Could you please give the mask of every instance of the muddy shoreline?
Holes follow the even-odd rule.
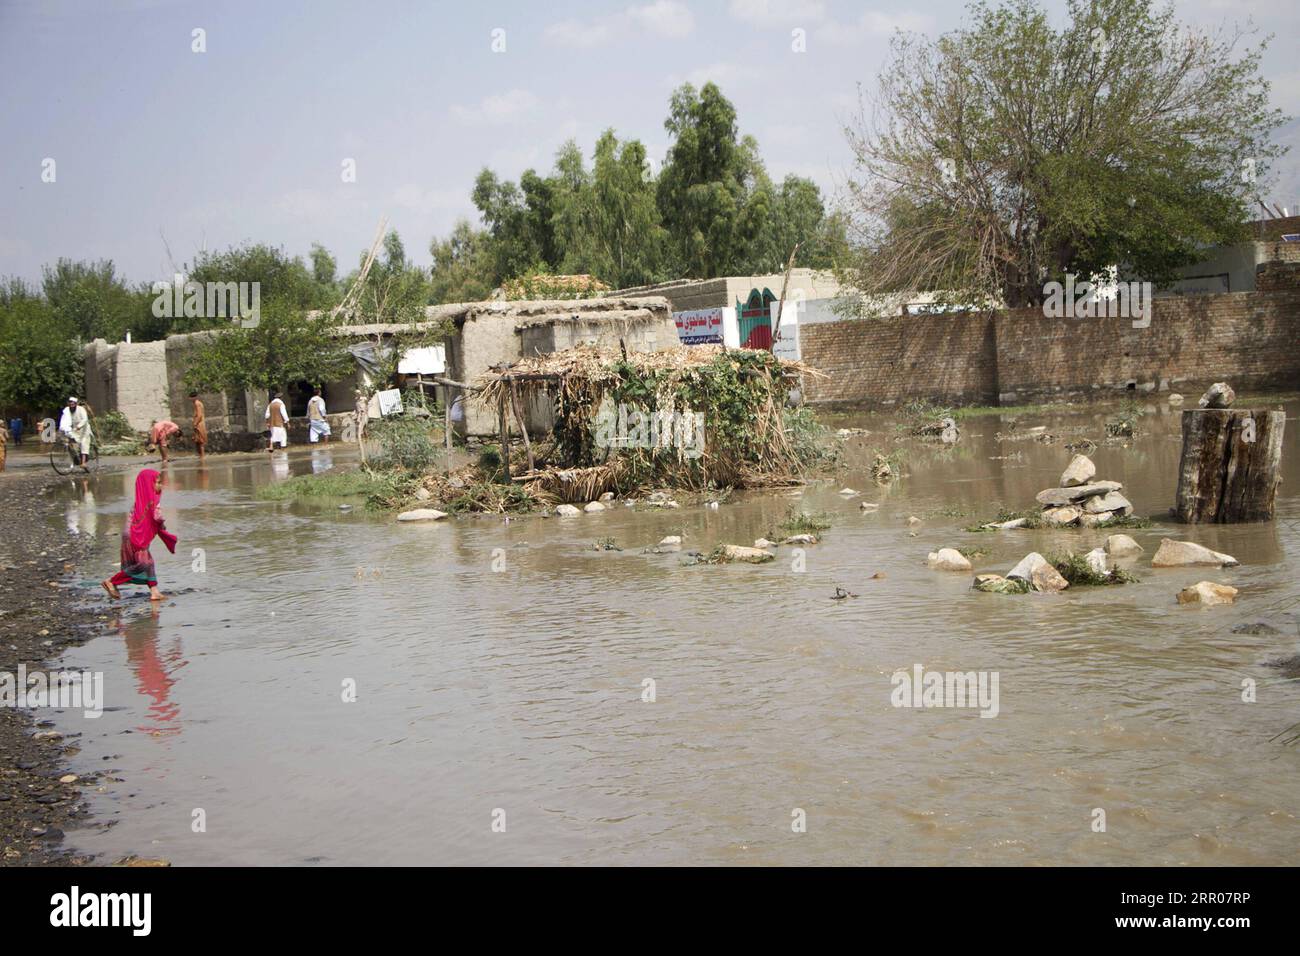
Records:
[[[16,674],[20,664],[30,671],[48,669],[64,649],[84,643],[98,634],[103,611],[73,586],[78,570],[87,560],[94,540],[70,533],[51,518],[62,505],[51,495],[59,479],[32,468],[0,475],[0,522],[4,528],[0,548],[0,672]],[[0,707],[0,866],[85,865],[104,862],[71,852],[63,847],[64,830],[85,825],[89,818],[82,789],[96,784],[94,775],[80,776],[72,783],[59,780],[73,773],[70,765],[79,748],[75,737],[63,738],[48,728],[54,725],[38,713],[6,706]]]

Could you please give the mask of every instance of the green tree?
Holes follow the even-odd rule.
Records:
[[[82,262],[61,258],[53,266],[44,266],[42,288],[45,298],[56,317],[85,342],[100,336],[109,341],[117,341],[149,316],[147,301],[142,290],[133,290],[116,274],[114,264],[109,260]]]
[[[434,238],[429,246],[432,260],[429,300],[433,304],[480,301],[489,298],[494,288],[489,246],[490,238],[485,231],[474,229],[467,220],[458,221],[445,239]]]
[[[383,239],[382,251],[373,262],[360,291],[350,318],[351,324],[411,323],[423,320],[431,292],[429,279],[424,270],[416,266],[407,258],[402,240],[396,230],[390,230]],[[369,250],[360,255],[358,268],[345,283],[349,288],[356,282]]]
[[[860,172],[850,185],[853,230],[862,240],[862,252],[843,270],[842,279],[867,293],[946,289],[962,301],[1001,300],[1012,306],[1042,303],[1044,282],[1072,273],[1092,277],[1117,264],[1134,278],[1165,284],[1205,246],[1238,240],[1258,186],[1279,150],[1268,137],[1285,118],[1268,104],[1268,85],[1257,73],[1263,45],[1242,51],[1240,31],[1198,32],[1175,21],[1172,6],[1158,9],[1151,0],[1068,0],[1068,21],[1058,30],[1035,0],[1011,0],[998,6],[979,1],[968,8],[970,24],[934,40],[899,34],[865,115],[845,130]]]
[[[342,379],[354,369],[355,363],[346,346],[346,339],[337,334],[339,323],[329,312],[306,312],[282,298],[274,298],[262,305],[260,320],[255,327],[227,327],[211,331],[209,338],[194,349],[184,376],[186,387],[201,391],[248,390],[275,388],[284,390],[297,381],[324,382]]]
[[[69,395],[80,394],[84,384],[84,365],[78,332],[66,317],[61,317],[49,303],[11,285],[0,299],[0,406],[15,407],[38,414],[52,414],[62,407]]]

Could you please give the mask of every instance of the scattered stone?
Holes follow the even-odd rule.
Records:
[[[950,418],[945,418],[940,421],[943,428],[940,437],[941,441],[945,444],[953,444],[957,442],[959,438],[959,431],[954,420]]]
[[[59,778],[59,783],[68,784],[75,783],[79,778],[73,774],[67,774]]]
[[[1056,592],[1069,587],[1068,581],[1037,551],[1026,555],[1005,577],[1028,582],[1036,590],[1042,592]]]
[[[770,541],[764,537],[760,537],[754,541],[753,547],[761,549],[773,548],[777,546],[775,542]]]
[[[1235,566],[1240,563],[1232,556],[1214,551],[1194,543],[1164,538],[1152,560],[1152,567],[1174,567],[1200,565]]]
[[[577,516],[582,513],[577,507],[571,504],[561,504],[556,506],[555,511],[558,516],[565,517],[570,517]]]
[[[995,574],[980,574],[975,577],[973,588],[982,592],[997,593],[1025,593],[1028,589],[1028,583],[1018,579],[1011,579]]]
[[[1078,522],[1081,527],[1095,528],[1110,522],[1115,519],[1115,513],[1109,512],[1098,514],[1085,512],[1081,514]]]
[[[1048,508],[1042,512],[1042,520],[1051,527],[1064,527],[1076,524],[1084,513],[1082,509],[1076,506],[1069,505],[1060,507]]]
[[[398,521],[405,522],[434,521],[447,517],[447,514],[435,509],[416,509],[404,512],[398,515]]]
[[[607,491],[599,496],[599,502],[608,502],[614,500],[615,496],[612,491]]]
[[[1235,391],[1225,382],[1219,382],[1212,385],[1203,395],[1198,402],[1200,408],[1229,408],[1235,400]]]
[[[859,506],[859,510],[866,512],[873,512],[878,511],[880,505],[877,503],[861,502]]]
[[[770,552],[759,549],[736,545],[725,545],[720,549],[719,558],[725,562],[737,561],[755,564],[764,563],[774,560],[775,556]]]
[[[1132,504],[1120,492],[1111,492],[1087,499],[1082,506],[1084,511],[1093,514],[1115,513],[1122,516],[1132,513]]]
[[[1068,488],[1050,488],[1040,492],[1036,497],[1039,504],[1051,507],[1065,506],[1079,502],[1094,496],[1122,490],[1122,484],[1114,481],[1095,481],[1090,483]]]
[[[1106,553],[1112,557],[1121,557],[1133,555],[1140,553],[1144,550],[1132,537],[1124,534],[1113,534],[1107,537],[1104,547]]]
[[[920,525],[923,523],[921,519],[914,515],[910,515],[907,520],[908,527],[915,527]]]
[[[1171,393],[1167,400],[1170,405],[1181,405],[1184,401],[1184,396],[1178,393]]]
[[[819,540],[814,534],[799,534],[788,537],[781,542],[783,544],[806,545],[816,544]]]
[[[433,498],[432,492],[430,492],[428,488],[421,486],[416,490],[415,495],[416,499],[423,501],[427,501]]]
[[[1110,572],[1107,557],[1107,553],[1103,548],[1099,547],[1091,550],[1084,555],[1084,559],[1090,570],[1099,575],[1108,576]]]
[[[846,497],[858,496],[859,492],[849,487],[840,489],[839,494]]]
[[[940,570],[968,572],[973,568],[970,561],[956,549],[948,548],[943,548],[936,552],[931,552],[927,558],[927,562],[930,567]]]
[[[1096,469],[1094,463],[1085,455],[1078,454],[1074,456],[1062,474],[1060,482],[1060,487],[1075,487],[1085,484],[1096,475]]]
[[[680,548],[682,543],[682,537],[675,535],[665,537],[659,542],[658,547],[663,548]]]
[[[1203,581],[1183,589],[1177,594],[1177,599],[1180,604],[1200,604],[1204,606],[1210,606],[1234,603],[1238,590],[1230,586],[1207,581]]]
[[[1025,526],[1027,522],[1027,518],[1017,518],[1006,521],[989,523],[981,526],[986,529],[999,529],[1003,530],[1021,528]]]
[[[843,600],[847,598],[855,598],[859,596],[855,593],[852,593],[841,587],[837,586],[834,593],[831,597],[832,600]]]
[[[606,510],[606,506],[599,501],[594,501],[587,503],[582,510],[589,513],[601,512]]]

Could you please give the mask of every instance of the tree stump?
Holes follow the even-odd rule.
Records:
[[[1285,413],[1281,411],[1257,411],[1228,408],[1224,409],[1189,409],[1182,412],[1182,448],[1175,508],[1176,518],[1191,523],[1225,523],[1265,521],[1273,519],[1276,489],[1281,479],[1280,469]]]

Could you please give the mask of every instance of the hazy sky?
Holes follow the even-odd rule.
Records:
[[[263,240],[302,255],[319,240],[350,270],[385,213],[416,261],[427,265],[429,240],[475,212],[468,196],[474,176],[485,163],[511,179],[530,166],[547,171],[557,146],[572,136],[588,155],[605,127],[644,142],[661,159],[669,142],[662,126],[673,87],[715,79],[737,108],[742,133],[755,134],[771,175],[807,174],[830,193],[847,172],[849,157],[840,129],[856,103],[856,83],[871,83],[895,27],[937,34],[961,21],[960,1],[850,3],[839,0],[648,0],[644,2],[424,2],[307,0],[0,0],[0,274],[39,278],[41,265],[59,257],[112,259],[131,281],[163,279],[200,249]],[[1275,37],[1264,64],[1277,107],[1300,115],[1300,76],[1295,53],[1300,4],[1251,0],[1190,0],[1175,5],[1182,20],[1206,26],[1249,21]],[[1292,206],[1300,199],[1300,148],[1285,160],[1275,200]],[[791,30],[807,30],[807,53],[791,52]],[[343,160],[356,160],[356,182],[342,182]],[[205,30],[206,53],[192,52],[194,29]],[[56,182],[42,182],[42,162],[54,158]],[[494,30],[504,30],[505,52],[492,52]],[[1295,121],[1282,132],[1288,143],[1300,139]]]

